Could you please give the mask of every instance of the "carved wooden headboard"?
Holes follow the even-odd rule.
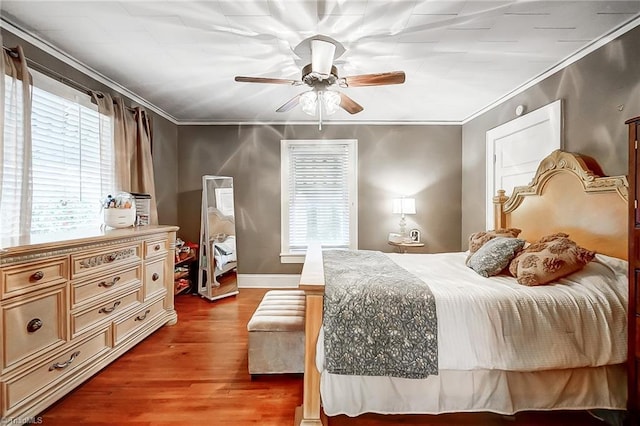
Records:
[[[626,176],[606,177],[593,157],[557,150],[542,160],[531,183],[527,186],[516,187],[510,197],[506,197],[504,191],[498,191],[498,195],[494,198],[496,228],[514,227],[523,230],[519,237],[532,242],[546,235],[558,232],[567,233],[578,245],[600,253],[624,259],[628,258],[628,230],[627,226],[628,204],[628,182]]]
[[[210,238],[214,238],[218,235],[222,235],[226,236],[235,235],[235,222],[233,216],[224,216],[218,209],[214,208],[209,208],[208,211],[209,228],[209,232]]]

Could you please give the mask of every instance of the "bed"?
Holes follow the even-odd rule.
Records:
[[[365,413],[398,414],[431,414],[485,411],[506,414],[527,410],[580,409],[605,409],[622,410],[626,408],[627,294],[627,241],[628,183],[624,176],[606,177],[596,162],[589,157],[557,150],[542,161],[530,185],[516,188],[510,198],[502,191],[494,198],[496,229],[520,228],[519,239],[535,244],[546,236],[562,232],[584,250],[596,252],[591,261],[578,271],[543,286],[527,286],[504,274],[484,278],[466,266],[469,253],[411,254],[386,254],[389,261],[419,280],[427,283],[435,301],[437,353],[435,365],[420,372],[423,376],[392,377],[373,373],[336,369],[325,353],[325,330],[336,329],[330,322],[333,296],[325,285],[325,265],[332,267],[331,253],[314,246],[308,250],[299,286],[306,292],[305,361],[303,405],[296,410],[296,425],[322,425],[322,414],[356,416]]]

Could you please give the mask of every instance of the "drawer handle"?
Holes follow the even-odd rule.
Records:
[[[135,319],[135,321],[141,321],[145,320],[147,316],[150,312],[150,310],[146,310],[144,314],[142,315],[137,316]]]
[[[153,273],[152,278],[153,281],[157,281],[159,278],[159,274],[157,273]]]
[[[156,244],[154,247],[155,252],[156,251],[159,251],[161,248],[160,244]]]
[[[104,281],[98,284],[99,287],[103,287],[108,288],[114,286],[120,279],[119,275],[113,278],[114,279],[110,282],[106,282]]]
[[[44,278],[44,272],[40,271],[37,271],[31,275],[31,280],[36,281],[38,281]]]
[[[32,333],[38,330],[42,327],[43,323],[39,318],[33,318],[27,325],[27,332]]]
[[[114,311],[121,303],[120,301],[116,301],[113,305],[113,306],[108,308],[104,307],[99,310],[99,313],[110,313]]]
[[[52,364],[49,368],[49,371],[58,370],[59,370],[63,369],[67,367],[80,355],[80,351],[75,351],[67,361],[60,363],[56,363]]]

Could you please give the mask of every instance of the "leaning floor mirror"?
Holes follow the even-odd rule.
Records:
[[[237,277],[237,264],[233,185],[233,177],[204,175],[202,179],[202,203],[198,284],[198,293],[203,297],[211,301],[238,294]]]

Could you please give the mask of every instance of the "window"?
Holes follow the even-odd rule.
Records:
[[[281,262],[286,263],[294,263],[303,262],[307,246],[311,243],[318,242],[324,247],[335,248],[357,248],[357,140],[282,140],[281,145],[281,229],[282,247]]]
[[[34,80],[31,123],[32,135],[31,162],[32,189],[30,194],[32,202],[30,228],[25,230],[20,224],[21,218],[18,210],[13,207],[23,197],[19,170],[9,167],[5,162],[0,209],[0,219],[3,225],[0,230],[0,237],[15,237],[21,234],[42,234],[91,227],[99,227],[102,222],[100,201],[114,188],[112,118],[99,114],[95,105],[91,103],[89,96],[36,72],[32,71]],[[17,145],[22,139],[10,136],[15,126],[5,125],[5,154],[19,151]],[[22,120],[21,111],[5,109],[5,124]],[[11,92],[9,79],[5,79],[5,105]]]

